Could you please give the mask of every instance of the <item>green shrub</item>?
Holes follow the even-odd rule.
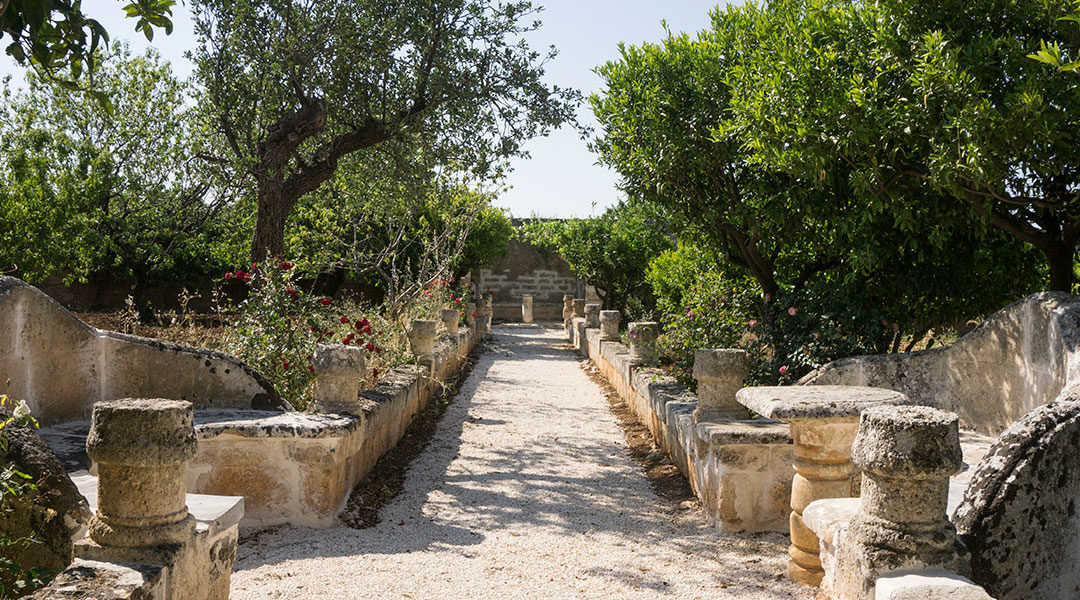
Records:
[[[680,276],[676,268],[674,278],[652,277],[652,282],[672,286],[664,298],[681,298],[681,302],[662,314],[663,333],[659,343],[664,357],[672,363],[674,375],[691,388],[694,351],[704,348],[741,348],[747,351],[750,365],[748,384],[773,385],[793,383],[807,373],[833,360],[847,356],[887,352],[896,329],[883,312],[872,307],[855,288],[820,280],[800,292],[766,298],[750,278],[716,272],[702,272],[690,286],[680,291],[673,283]]]
[[[301,411],[310,403],[315,376],[312,358],[317,345],[323,343],[338,343],[363,347],[366,352],[370,386],[388,369],[414,360],[408,349],[406,329],[411,318],[439,319],[439,310],[447,306],[461,308],[467,301],[453,291],[450,280],[438,280],[424,288],[397,319],[391,319],[382,308],[313,295],[302,290],[294,281],[294,265],[288,261],[264,266],[254,265],[251,271],[240,270],[226,274],[226,279],[237,279],[250,285],[250,294],[236,309],[237,313],[220,339],[214,345],[217,349],[237,357],[257,370],[273,384],[281,396]]]

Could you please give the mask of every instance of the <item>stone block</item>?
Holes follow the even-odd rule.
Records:
[[[969,580],[954,573],[942,570],[929,570],[920,572],[885,575],[877,580],[874,600],[995,600],[984,589]]]
[[[1064,392],[1062,399],[1034,410],[1012,425],[998,438],[976,470],[954,519],[962,541],[971,553],[971,579],[1000,600],[1042,599],[1055,600],[1080,597],[1080,572],[1075,567],[1080,558],[1080,511],[1076,508],[1080,495],[1080,420],[1080,394],[1073,388]]]

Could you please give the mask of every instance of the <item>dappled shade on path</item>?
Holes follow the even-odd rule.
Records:
[[[232,598],[581,598],[811,598],[812,592],[780,578],[786,558],[785,536],[721,536],[708,527],[699,511],[679,509],[657,497],[640,467],[629,457],[623,437],[599,387],[580,369],[576,356],[561,347],[561,331],[508,326],[495,331],[495,338],[447,411],[429,445],[410,467],[402,493],[381,511],[379,525],[363,531],[340,527],[322,531],[287,527],[259,534],[241,545]]]

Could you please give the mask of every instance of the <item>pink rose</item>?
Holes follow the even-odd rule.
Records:
[[[787,312],[791,316],[795,316],[797,313],[797,309],[794,307],[790,307]]]
[[[786,375],[788,371],[788,366],[784,365],[779,368],[779,374],[782,376]]]
[[[748,324],[750,328],[752,328],[756,327],[757,323],[756,319],[751,319]]]

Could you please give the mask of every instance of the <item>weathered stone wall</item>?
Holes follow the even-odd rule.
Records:
[[[538,321],[561,321],[562,297],[566,294],[584,298],[585,286],[561,258],[550,252],[513,239],[509,244],[507,255],[498,261],[473,272],[472,280],[477,294],[492,292],[494,319],[502,321],[521,321],[521,298],[525,295],[532,295],[534,319]]]
[[[1069,383],[1080,380],[1080,355],[1075,351],[1080,344],[1080,298],[1062,293],[1039,293],[1006,307],[950,346],[925,351],[902,354],[853,357],[833,362],[806,376],[800,383],[811,385],[832,384],[881,387],[903,392],[913,403],[931,406],[957,413],[964,428],[995,435],[1035,407],[1052,402]]]
[[[222,353],[96,329],[85,324],[39,290],[17,279],[0,276],[0,392],[27,403],[42,426],[89,418],[94,402],[132,397],[154,397],[190,401],[198,408],[281,408],[283,404],[273,387],[259,374],[243,363]]]
[[[616,341],[601,341],[600,329],[585,328],[585,318],[574,318],[570,334],[571,341],[580,352],[588,356],[652,435],[658,447],[665,452],[688,480],[717,529],[724,532],[788,531],[789,500],[793,473],[793,447],[788,425],[774,421],[739,419],[694,420],[698,397],[661,370],[637,366],[628,347]]]
[[[461,367],[469,351],[479,342],[480,334],[462,327],[457,334],[457,343],[448,343],[445,336],[436,347],[433,368],[405,365],[385,374],[374,388],[360,393],[360,407],[351,414],[323,414],[242,410],[197,411],[195,428],[200,439],[198,452],[187,468],[188,491],[192,493],[244,496],[246,513],[241,525],[246,530],[287,524],[323,527],[334,525],[352,490],[383,455],[397,444],[415,417]]]
[[[1075,568],[1080,556],[1080,513],[1077,509],[1080,490],[1080,390],[1071,387],[1059,400],[1036,409],[1012,425],[1003,433],[977,468],[955,517],[957,530],[971,555],[971,578],[1000,600],[1068,600],[1080,597],[1080,572]]]

